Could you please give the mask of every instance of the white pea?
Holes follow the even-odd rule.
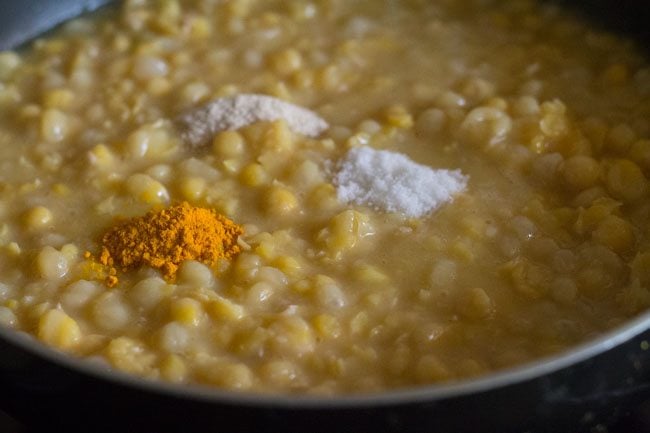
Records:
[[[68,311],[80,308],[85,305],[100,292],[100,288],[97,283],[85,280],[79,280],[69,285],[62,296],[61,301],[66,310]]]
[[[368,18],[361,16],[354,16],[349,19],[344,28],[343,31],[346,37],[355,38],[359,38],[363,37],[372,30],[376,27],[376,23]]]
[[[535,235],[537,230],[536,226],[528,217],[518,215],[511,219],[509,224],[513,231],[516,233],[520,240],[524,241],[532,239]]]
[[[66,114],[56,109],[48,109],[43,112],[41,120],[41,135],[43,139],[49,142],[57,142],[65,139],[70,129],[70,125],[68,117]]]
[[[157,57],[147,55],[138,57],[134,62],[133,71],[136,77],[141,80],[148,80],[155,77],[159,77],[167,75],[169,68],[165,61]]]
[[[16,325],[17,319],[15,315],[12,310],[6,307],[1,307],[0,305],[0,326],[12,327]]]
[[[218,170],[206,162],[196,158],[188,158],[177,165],[180,173],[190,177],[201,177],[209,181],[218,180],[220,176]]]
[[[274,287],[284,287],[288,284],[288,279],[284,273],[278,269],[273,267],[264,266],[259,269],[256,276],[256,280],[260,281],[265,282]]]
[[[248,303],[252,305],[261,305],[267,303],[271,299],[274,294],[274,288],[267,282],[261,281],[252,285],[248,291],[247,298]]]
[[[21,60],[20,56],[16,53],[11,51],[2,51],[0,54],[0,80],[4,80],[8,78],[16,69],[21,64]]]
[[[146,174],[136,173],[129,177],[126,182],[126,188],[129,194],[140,201],[149,204],[167,204],[170,199],[169,193],[164,185]]]
[[[374,120],[370,119],[366,119],[359,124],[357,129],[361,132],[364,132],[371,135],[379,133],[382,129],[382,125],[378,122]]]
[[[187,347],[190,341],[190,336],[187,328],[181,324],[176,322],[170,322],[163,327],[160,332],[160,345],[163,350],[172,353],[182,353]]]
[[[242,60],[244,65],[252,69],[257,69],[261,67],[264,59],[262,53],[256,50],[251,49],[247,49],[242,55]]]
[[[114,291],[104,293],[94,304],[92,310],[92,317],[96,325],[105,330],[110,331],[115,331],[125,328],[131,320],[132,314],[131,309],[124,301],[121,295]]]
[[[67,258],[63,253],[50,246],[45,246],[39,253],[36,260],[37,269],[42,278],[49,280],[57,280],[62,278],[68,273],[69,265]]]
[[[214,283],[213,271],[208,266],[196,261],[190,260],[182,263],[179,268],[177,276],[179,284],[186,284],[195,287],[211,288]]]
[[[539,113],[540,107],[538,102],[536,98],[532,96],[522,96],[516,100],[513,105],[513,109],[516,116],[530,116],[535,115]]]
[[[441,131],[445,126],[447,121],[447,117],[444,111],[438,108],[431,108],[420,113],[416,120],[415,126],[415,130],[418,136],[425,137],[429,137]]]
[[[277,386],[290,386],[295,381],[299,374],[297,367],[294,363],[284,360],[275,360],[265,363],[260,369],[260,373],[263,378]]]
[[[3,301],[9,298],[13,295],[14,291],[14,289],[8,285],[0,282],[0,301]]]
[[[172,169],[169,165],[165,164],[158,164],[150,167],[146,170],[146,174],[158,181],[162,183],[168,182],[171,178],[172,173]]]
[[[162,279],[158,277],[151,277],[142,280],[135,284],[128,293],[137,306],[145,310],[149,310],[156,306],[167,294],[167,283]]]
[[[559,177],[558,174],[559,170],[564,159],[562,155],[558,153],[548,153],[538,157],[533,160],[531,168],[531,173],[534,178],[542,183],[549,184],[556,182]]]
[[[87,68],[81,68],[76,70],[71,74],[70,78],[70,82],[72,86],[80,89],[84,88],[86,89],[92,87],[95,81],[93,71]]]
[[[52,222],[53,216],[52,212],[47,208],[43,206],[36,206],[28,211],[25,216],[25,222],[28,227],[32,229],[41,229],[47,227]]]
[[[345,294],[339,286],[333,282],[329,284],[318,284],[315,289],[316,298],[321,305],[328,308],[342,308],[347,304],[347,300]]]
[[[310,160],[306,160],[298,166],[296,168],[294,172],[293,177],[297,184],[301,185],[303,187],[309,187],[324,181],[324,178],[317,164]]]
[[[193,82],[184,86],[180,93],[183,101],[188,104],[193,104],[198,102],[207,97],[210,92],[210,88],[204,83],[200,82]]]
[[[512,127],[512,122],[509,116],[504,112],[496,108],[488,107],[480,107],[474,109],[468,113],[461,125],[460,130],[463,137],[472,144],[477,145],[492,145],[502,140],[510,131]]]
[[[461,95],[455,92],[451,91],[445,91],[436,96],[435,101],[436,105],[441,108],[445,108],[447,109],[464,107],[467,103],[466,99]]]
[[[571,279],[567,277],[558,277],[552,282],[551,287],[551,295],[554,300],[559,303],[566,305],[572,303],[575,299],[577,295],[578,291],[576,283]]]
[[[516,237],[508,235],[504,235],[499,239],[499,243],[498,245],[499,249],[504,256],[508,258],[512,258],[519,254],[521,247],[521,243]]]
[[[556,251],[552,259],[552,263],[554,270],[560,273],[567,274],[571,273],[576,269],[577,263],[577,259],[575,254],[571,250],[567,249],[561,249]]]
[[[441,259],[434,264],[430,276],[430,282],[433,287],[440,288],[444,288],[452,284],[457,279],[457,263],[448,259]]]
[[[135,158],[141,158],[147,156],[155,156],[171,149],[174,144],[169,135],[164,129],[153,127],[150,125],[146,125],[134,131],[127,137],[125,149],[128,157]]]
[[[261,265],[261,260],[260,256],[253,254],[245,253],[239,255],[236,260],[234,266],[235,271],[238,276],[242,279],[250,279],[254,278],[257,274]]]

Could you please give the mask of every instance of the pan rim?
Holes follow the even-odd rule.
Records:
[[[201,401],[206,403],[293,409],[332,409],[409,404],[420,402],[431,402],[471,395],[502,388],[533,380],[559,371],[595,357],[629,341],[650,329],[650,309],[634,318],[588,341],[579,344],[561,353],[477,377],[444,384],[435,384],[389,390],[374,393],[344,394],[333,396],[324,396],[305,394],[262,393],[231,391],[195,384],[175,384],[159,380],[148,379],[111,369],[88,360],[70,355],[47,346],[28,334],[0,326],[0,339],[59,367],[83,374],[92,378],[140,391],[144,391],[172,398]]]

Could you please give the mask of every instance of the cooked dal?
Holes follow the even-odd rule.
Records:
[[[210,1],[131,1],[97,16],[77,19],[20,52],[0,52],[0,322],[66,352],[148,378],[242,390],[331,394],[368,392],[468,378],[555,354],[623,322],[650,305],[650,69],[631,44],[593,28],[554,7],[529,1]],[[173,282],[147,268],[120,274],[117,287],[107,288],[103,267],[83,252],[99,253],[101,235],[117,220],[183,201],[216,210],[244,226],[244,253],[211,269],[195,261],[184,262]],[[433,168],[459,169],[470,178],[466,191],[434,213],[417,220],[338,202],[331,170],[353,145],[396,151]],[[284,122],[257,123],[236,131],[220,132],[204,150],[188,150],[171,119],[218,97],[251,92],[272,95],[314,110],[332,125],[317,140],[292,133]]]

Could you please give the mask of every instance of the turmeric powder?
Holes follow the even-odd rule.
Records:
[[[99,259],[100,263],[111,268],[105,282],[111,287],[117,284],[116,270],[127,271],[145,265],[161,270],[165,278],[173,280],[181,262],[188,260],[196,260],[213,267],[220,258],[230,258],[241,252],[237,242],[238,236],[243,233],[242,227],[211,209],[195,207],[183,201],[183,203],[158,211],[151,211],[143,216],[128,220],[108,230],[102,237],[102,249]]]

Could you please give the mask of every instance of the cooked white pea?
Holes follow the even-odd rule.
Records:
[[[160,339],[160,345],[161,349],[170,353],[180,353],[184,352],[188,345],[191,337],[186,327],[179,323],[175,322],[171,322],[161,328],[159,339]]]
[[[64,277],[69,272],[69,265],[67,257],[60,251],[50,246],[45,246],[38,254],[36,261],[36,265],[38,272],[42,278],[49,280],[58,280]]]
[[[103,294],[93,303],[91,313],[94,323],[101,329],[107,331],[118,331],[122,329],[134,320],[132,309],[125,303],[121,293],[115,291],[111,291]]]
[[[213,271],[205,265],[199,262],[191,260],[183,262],[179,268],[177,276],[177,282],[180,284],[184,284],[197,287],[211,288],[214,284],[214,280]]]
[[[38,206],[29,210],[25,216],[25,221],[28,228],[38,229],[47,227],[52,222],[53,216],[52,212],[47,208],[42,206]]]
[[[0,324],[6,327],[13,327],[17,324],[17,320],[16,316],[11,309],[10,309],[6,307],[0,307]]]
[[[93,281],[81,280],[77,280],[64,289],[65,290],[61,298],[61,301],[64,307],[70,310],[82,308],[98,294],[99,294],[102,288],[99,284]]]
[[[129,290],[128,294],[134,302],[137,307],[146,311],[151,309],[157,305],[167,296],[171,294],[173,287],[168,286],[164,280],[158,277],[150,277],[139,281]]]

